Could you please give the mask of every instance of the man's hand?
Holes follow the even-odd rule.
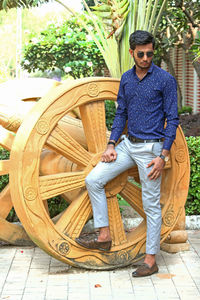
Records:
[[[151,167],[153,164],[154,166],[151,171],[148,175],[148,176],[150,180],[155,180],[160,176],[165,165],[165,163],[163,159],[159,157],[157,157],[151,161],[147,166],[147,168]]]
[[[116,153],[114,145],[108,145],[106,150],[103,154],[101,160],[103,162],[111,162],[116,160],[117,156],[117,151]]]

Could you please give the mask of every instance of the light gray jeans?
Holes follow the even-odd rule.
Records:
[[[94,223],[94,227],[97,228],[109,226],[108,212],[107,205],[107,201],[104,186],[111,180],[121,173],[137,164],[142,188],[142,196],[143,208],[146,215],[147,225],[146,254],[156,254],[160,248],[160,234],[162,219],[160,201],[160,191],[161,177],[155,180],[149,180],[148,175],[153,166],[149,168],[147,168],[148,163],[162,152],[163,142],[147,143],[132,143],[126,136],[116,148],[117,158],[114,162],[107,163],[103,162],[99,162],[96,167],[92,170],[86,178],[86,185],[91,202],[93,211]]]

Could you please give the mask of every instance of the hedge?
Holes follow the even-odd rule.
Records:
[[[196,137],[190,136],[192,137],[186,137],[187,142],[189,151],[191,168],[190,181],[189,191],[185,207],[186,211],[186,215],[200,215],[200,137]],[[66,207],[67,207],[66,201],[59,196],[48,200],[50,216],[52,217],[56,215]],[[9,178],[8,174],[0,177],[0,193],[4,187],[8,184]],[[0,148],[0,160],[9,159],[9,152],[1,147]],[[8,216],[7,220],[12,221],[17,221],[17,217],[13,209]],[[111,112],[110,102],[108,104],[107,110]]]
[[[188,195],[186,205],[185,204],[186,211],[186,215],[200,215],[200,137],[196,137],[190,136],[191,137],[186,137],[186,140],[188,145],[190,160],[190,166],[191,170],[190,175],[190,182]]]

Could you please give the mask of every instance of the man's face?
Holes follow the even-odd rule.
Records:
[[[141,69],[148,69],[150,66],[153,58],[153,54],[154,52],[152,43],[144,45],[137,45],[135,49],[136,50],[129,49],[129,51],[131,55],[134,59],[136,66],[140,68]]]

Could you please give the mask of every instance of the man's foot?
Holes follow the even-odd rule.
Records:
[[[98,236],[94,237],[92,237],[87,239],[80,237],[75,239],[76,242],[80,245],[86,248],[91,249],[96,249],[104,251],[109,251],[111,247],[112,242],[111,240],[107,241],[98,241]]]
[[[148,264],[144,263],[140,266],[137,269],[137,270],[132,273],[132,276],[135,277],[139,277],[148,276],[158,272],[158,267],[156,263],[156,261],[152,267],[151,268]]]
[[[156,263],[155,254],[146,254],[145,256],[144,263],[145,263],[150,267],[151,267]]]

